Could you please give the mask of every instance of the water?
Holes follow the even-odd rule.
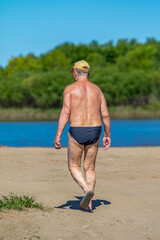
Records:
[[[33,146],[48,147],[53,147],[53,142],[57,128],[58,123],[57,121],[53,122],[49,122],[45,121],[46,122],[4,122],[0,123],[0,145],[19,147]],[[160,146],[160,120],[111,120],[111,138],[112,142],[111,147],[118,147],[141,146]],[[66,147],[68,143],[68,139],[67,135],[69,128],[69,124],[67,124],[61,138],[61,146]],[[101,136],[100,146],[102,147],[102,134]],[[102,132],[103,134],[103,127]]]

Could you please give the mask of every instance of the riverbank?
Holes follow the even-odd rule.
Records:
[[[115,239],[122,240],[126,239],[135,240],[139,239],[144,240],[150,239],[159,240],[160,232],[159,224],[160,220],[160,208],[159,201],[160,195],[159,186],[160,188],[159,179],[160,166],[159,161],[160,147],[116,148],[111,148],[105,151],[100,147],[97,157],[96,167],[97,179],[95,194],[93,200],[93,214],[86,213],[79,210],[79,205],[83,192],[73,180],[67,168],[67,149],[63,147],[60,151],[53,148],[18,148],[0,147],[0,160],[1,164],[0,173],[0,183],[1,195],[7,195],[12,192],[20,196],[24,195],[35,196],[37,201],[54,208],[53,212],[44,212],[40,210],[33,209],[27,210],[21,212],[15,211],[0,212],[0,224],[1,228],[0,235],[0,239],[11,240],[15,239],[19,240],[24,239],[44,239],[48,240],[59,239],[67,240],[76,238],[80,240],[94,240]]]
[[[30,108],[0,108],[0,121],[51,121],[58,120],[61,109],[50,109]],[[139,107],[135,108],[132,106],[120,106],[116,107],[109,107],[108,110],[109,108],[110,117],[113,119],[149,119],[160,118],[160,109],[158,108],[154,108],[149,106],[143,107]]]

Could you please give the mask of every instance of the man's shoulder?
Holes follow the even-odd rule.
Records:
[[[73,89],[75,85],[74,84],[76,83],[72,83],[72,84],[67,85],[64,90],[64,94],[65,93],[72,91],[72,89]]]
[[[71,92],[73,89],[73,92],[76,88],[77,90],[78,85],[79,87],[78,82],[75,82],[66,86],[64,92]],[[93,89],[97,89],[97,91],[101,93],[102,91],[99,86],[98,86],[92,82],[89,82],[89,84],[90,84],[95,88]]]
[[[67,85],[65,89],[70,90],[74,89],[77,85],[77,82],[73,82],[75,83],[70,83],[72,84]]]
[[[102,91],[98,85],[97,85],[92,82],[90,82],[99,92],[103,92]]]

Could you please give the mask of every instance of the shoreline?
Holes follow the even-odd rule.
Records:
[[[45,110],[37,108],[28,108],[24,107],[26,108],[0,108],[0,122],[22,121],[57,121],[59,118],[59,116],[61,109],[45,109]],[[133,106],[120,106],[116,107],[109,107],[108,109],[110,116],[111,119],[115,119],[119,120],[126,119],[133,119],[137,120],[146,119],[160,119],[160,110],[158,109],[145,108],[141,107],[133,108]]]
[[[0,145],[0,149],[4,148],[8,148],[9,150],[9,148],[22,149],[37,149],[35,148],[42,149],[50,149],[57,150],[53,147],[49,147],[35,146],[24,146],[16,147],[14,146]],[[160,148],[160,145],[155,145],[157,146],[123,146],[119,147],[115,146],[116,147],[111,146],[109,149],[124,149],[135,148],[133,149],[139,148],[137,149],[144,148],[142,149],[147,148]],[[63,148],[59,149],[60,151],[63,150],[65,150],[69,147],[61,147]],[[103,150],[103,147],[99,147],[100,151]],[[103,151],[106,152],[107,152],[108,148],[107,150]]]

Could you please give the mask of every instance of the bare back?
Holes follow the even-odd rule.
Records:
[[[83,81],[78,81],[74,83],[69,86],[70,90],[70,98],[71,96],[70,103],[70,109],[71,107],[70,117],[69,121],[71,126],[100,126],[101,124],[101,112],[100,114],[101,106],[101,92],[99,88],[94,84],[87,80]]]
[[[60,115],[56,134],[56,138],[54,142],[57,149],[61,148],[60,142],[60,138],[65,127],[69,120],[71,127],[88,127],[101,126],[101,120],[103,121],[104,129],[104,135],[103,140],[104,150],[109,148],[111,142],[110,139],[110,118],[109,113],[107,108],[107,104],[103,93],[99,87],[89,81],[84,77],[79,77],[77,81],[76,77],[75,75],[76,82],[67,86],[64,91],[63,96],[63,106]]]

